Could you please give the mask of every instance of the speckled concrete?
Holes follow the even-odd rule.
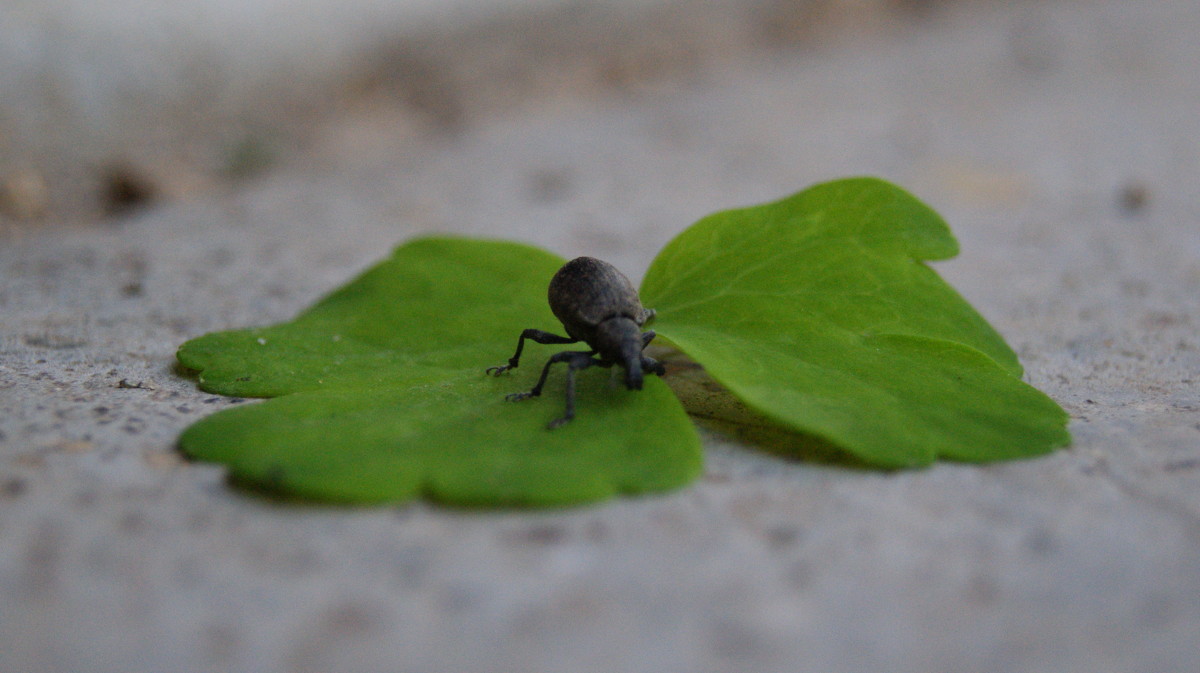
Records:
[[[332,117],[316,129],[306,154],[292,156],[255,180],[88,224],[6,224],[0,238],[0,671],[623,671],[1172,672],[1192,669],[1200,652],[1200,231],[1200,78],[1200,8],[1191,0],[1060,2],[951,7],[902,26],[809,47],[766,46],[641,85],[514,106],[448,133],[400,133],[383,110]],[[209,330],[284,320],[412,234],[437,230],[536,241],[560,253],[601,255],[637,276],[668,237],[707,211],[774,198],[819,180],[859,173],[881,174],[910,188],[945,214],[963,244],[960,258],[936,267],[1006,335],[1025,361],[1029,379],[1071,412],[1075,445],[1043,459],[985,466],[939,465],[923,471],[880,473],[785,461],[705,431],[708,464],[703,480],[680,492],[549,513],[451,511],[426,505],[365,509],[283,505],[230,489],[218,467],[182,462],[172,444],[186,424],[236,402],[204,394],[172,367],[175,346]]]

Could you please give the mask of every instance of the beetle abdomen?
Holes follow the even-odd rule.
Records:
[[[631,281],[615,267],[604,261],[590,257],[580,257],[566,263],[551,280],[548,291],[548,299],[552,311],[572,335],[582,338],[602,321],[615,316],[626,316],[639,325],[645,322],[646,312]]]

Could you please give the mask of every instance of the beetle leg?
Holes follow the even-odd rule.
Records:
[[[641,358],[641,365],[643,370],[651,372],[661,377],[666,373],[665,366],[660,362],[652,358],[643,355]]]
[[[581,351],[564,351],[551,356],[545,365],[537,382],[531,390],[506,395],[506,399],[510,401],[519,401],[540,395],[548,376],[549,371],[552,365],[558,362],[569,361],[572,369],[590,366],[592,357],[596,351],[585,352]],[[575,366],[575,358],[589,361],[589,365]]]
[[[641,366],[643,370],[651,372],[661,377],[665,374],[665,366],[658,361],[642,354],[641,359]],[[657,334],[652,330],[648,330],[642,333],[642,348],[645,349]]]
[[[575,415],[575,372],[600,362],[587,353],[569,352],[568,368],[566,386],[565,415],[548,423],[548,429],[554,429],[563,425],[572,420]]]
[[[511,357],[506,365],[491,367],[486,370],[486,374],[497,375],[517,367],[523,348],[525,339],[530,339],[540,344],[565,344],[576,343],[580,340],[561,336],[533,328],[524,330],[520,336],[515,354]]]

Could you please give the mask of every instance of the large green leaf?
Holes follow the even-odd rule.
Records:
[[[503,400],[506,393],[530,389],[551,349],[528,343],[521,368],[501,377],[485,376],[484,368],[507,361],[523,328],[534,327],[561,332],[546,303],[546,284],[563,260],[541,250],[518,244],[432,237],[414,241],[290,322],[267,328],[214,333],[185,343],[177,354],[182,366],[198,371],[201,388],[219,394],[277,398],[224,411],[193,424],[180,438],[182,450],[195,458],[226,463],[236,480],[289,495],[349,502],[397,502],[424,495],[443,502],[476,505],[559,505],[677,487],[694,479],[701,470],[700,440],[680,404],[656,376],[638,393],[612,385],[607,371],[592,369],[579,373],[577,419],[551,432],[545,424],[563,413],[563,371],[554,372],[541,398],[514,403]]]
[[[742,402],[780,425],[843,448],[869,464],[892,467],[925,465],[940,457],[958,460],[985,461],[1038,455],[1069,442],[1065,413],[1052,400],[1020,380],[1021,368],[1010,348],[958,294],[922,262],[955,256],[958,246],[940,217],[905,191],[875,178],[856,178],[822,184],[775,203],[711,215],[689,228],[667,245],[650,267],[641,289],[643,302],[659,311],[654,329],[699,363]]]

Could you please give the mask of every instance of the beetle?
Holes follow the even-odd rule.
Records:
[[[642,390],[644,371],[663,376],[666,367],[642,352],[656,335],[652,330],[642,331],[642,326],[655,315],[655,310],[644,309],[633,283],[613,265],[593,257],[579,257],[564,264],[551,279],[548,289],[548,299],[551,310],[567,332],[567,337],[533,328],[525,329],[520,335],[515,353],[505,365],[487,368],[486,373],[497,376],[518,366],[526,338],[545,345],[585,342],[591,351],[564,351],[554,354],[546,363],[536,384],[531,390],[506,395],[508,401],[517,401],[540,396],[550,369],[555,363],[567,362],[567,373],[565,414],[548,425],[552,430],[572,420],[575,415],[575,372],[594,365],[610,369],[615,363],[625,369],[625,386],[631,390]]]

